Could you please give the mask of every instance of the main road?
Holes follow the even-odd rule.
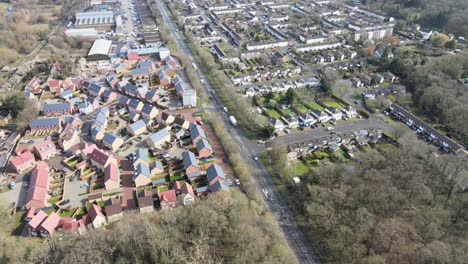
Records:
[[[252,158],[260,153],[256,153],[254,143],[248,140],[240,129],[231,129],[231,134],[243,153],[245,153],[245,162],[253,168],[252,181],[261,197],[266,207],[273,215],[282,231],[287,243],[298,263],[313,263],[311,264],[321,263],[319,258],[311,246],[303,233],[297,224],[291,211],[283,200],[265,166],[260,161],[256,161]],[[167,7],[161,0],[155,0],[165,23],[169,28],[176,42],[179,51],[187,55],[191,61],[197,65],[199,78],[203,81],[205,95],[210,93],[214,85],[210,81],[206,76],[203,69],[193,55],[192,51],[180,35],[171,17]],[[207,106],[222,117],[228,127],[230,124],[227,115],[217,107],[211,105]],[[214,93],[213,96],[216,101],[220,102]]]

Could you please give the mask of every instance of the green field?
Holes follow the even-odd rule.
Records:
[[[294,167],[295,165],[295,175],[297,176],[301,176],[308,173],[309,171],[308,167],[303,163],[305,162],[298,162],[293,164]]]
[[[268,113],[270,117],[280,118],[281,116],[281,114],[277,111],[274,109],[270,109],[269,108]]]
[[[313,101],[309,101],[304,103],[306,104],[306,105],[311,108],[317,110],[321,110],[321,111],[325,109],[320,105]]]
[[[295,108],[300,112],[303,114],[307,112],[308,112],[308,107],[307,109],[304,105],[300,104],[295,104]]]
[[[322,102],[329,107],[340,108],[344,107],[346,105],[344,105],[337,101],[332,99],[325,99],[327,100],[323,100]]]

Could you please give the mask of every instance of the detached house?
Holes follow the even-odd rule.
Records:
[[[147,164],[142,162],[135,166],[133,178],[134,184],[135,182],[135,187],[139,187],[144,186],[151,184],[151,173],[150,168]]]
[[[180,181],[176,181],[174,184],[174,188],[176,192],[177,195],[179,195],[181,202],[184,206],[191,204],[195,202],[195,194],[193,190],[193,187],[187,182],[181,183]]]
[[[175,207],[177,203],[177,200],[175,190],[171,189],[173,190],[162,191],[164,192],[158,192],[158,196],[161,209],[166,209],[171,207]]]
[[[102,171],[104,171],[107,166],[112,163],[117,164],[117,160],[110,154],[109,154],[104,151],[99,149],[98,149],[94,144],[90,146],[94,146],[91,151],[87,156],[93,166],[95,166],[101,170]]]
[[[77,128],[71,123],[68,123],[63,131],[59,136],[59,138],[58,143],[61,148],[66,151],[72,147],[80,142],[80,137],[79,137]]]
[[[164,111],[161,114],[161,120],[164,125],[169,126],[175,121],[175,117],[172,115]]]
[[[317,119],[314,118],[311,114],[307,113],[306,114],[300,115],[299,118],[299,125],[304,126],[310,126],[316,123],[317,123]]]
[[[155,118],[158,113],[158,112],[157,108],[150,104],[145,103],[141,111],[141,113],[144,118],[151,119]]]
[[[226,181],[226,177],[222,169],[219,165],[213,163],[206,171],[207,176],[208,180],[208,183],[210,186],[214,184],[215,182],[220,181]]]
[[[28,83],[26,86],[26,90],[28,90],[32,92],[33,94],[37,94],[41,92],[40,85],[40,81],[35,75]]]
[[[206,158],[210,157],[213,153],[213,151],[212,147],[208,141],[204,138],[202,138],[202,139],[198,141],[196,145],[198,156],[201,158]]]
[[[54,143],[49,139],[39,143],[35,144],[33,148],[33,152],[39,160],[46,160],[52,157],[54,157],[57,152],[56,148]]]
[[[193,146],[196,146],[199,140],[207,138],[205,133],[203,129],[198,124],[194,123],[193,122],[190,128],[190,135],[192,142]]]
[[[277,118],[274,117],[270,119],[270,124],[275,128],[275,132],[281,130],[285,128],[283,127],[285,127],[283,122],[281,122],[281,120]]]

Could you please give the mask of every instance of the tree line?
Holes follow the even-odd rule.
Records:
[[[468,183],[468,164],[466,159],[448,155],[438,156],[431,147],[410,145],[405,144],[414,141],[414,137],[399,148],[383,148],[377,147],[366,153],[360,153],[352,164],[340,163],[313,169],[301,184],[291,184],[289,177],[282,180],[286,187],[285,192],[302,228],[317,241],[320,253],[331,263],[401,263],[421,264],[432,263],[467,263],[468,223],[466,216],[467,207],[465,190]]]

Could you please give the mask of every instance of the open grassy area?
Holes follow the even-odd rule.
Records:
[[[309,170],[305,163],[301,161],[293,164],[293,165],[295,168],[295,175],[297,176],[301,176],[308,173],[309,171]]]
[[[304,103],[307,105],[307,106],[316,110],[324,110],[324,108],[320,105],[313,101],[308,101]]]
[[[72,217],[73,213],[74,215],[75,210],[66,210],[62,211],[59,215],[62,217]]]
[[[308,108],[307,108],[302,104],[295,104],[295,108],[300,112],[303,114],[308,112],[309,111]]]
[[[323,103],[329,107],[340,108],[344,107],[346,105],[344,105],[337,101],[330,98],[328,99],[326,99],[322,101]]]
[[[293,112],[291,109],[287,108],[286,109],[282,109],[283,113],[286,115],[292,114]]]
[[[268,109],[270,110],[267,110],[270,117],[280,118],[281,116],[281,115],[277,110],[273,109]]]

